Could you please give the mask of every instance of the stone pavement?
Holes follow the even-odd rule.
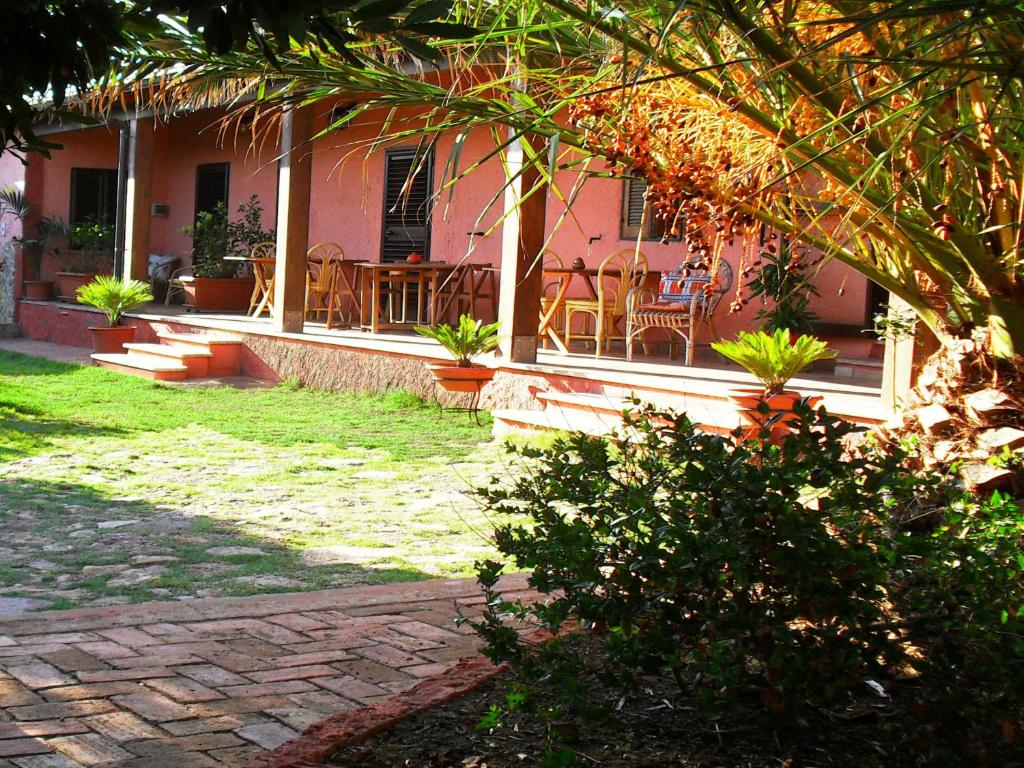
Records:
[[[470,630],[452,623],[457,607],[473,614],[482,600],[476,583],[467,580],[418,582],[296,594],[210,599],[0,616],[0,768],[74,768],[82,766],[185,768],[193,766],[244,766],[261,751],[275,747],[331,713],[383,699],[449,667],[455,660],[473,653],[477,642]],[[505,589],[523,589],[524,579],[512,576]]]

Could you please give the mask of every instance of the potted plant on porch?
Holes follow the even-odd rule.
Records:
[[[134,340],[135,326],[122,326],[118,324],[124,313],[155,299],[147,284],[136,280],[124,280],[111,275],[101,275],[96,277],[89,283],[77,288],[77,298],[80,303],[98,308],[106,314],[107,326],[91,326],[89,329],[93,337],[94,351],[98,353],[119,353],[124,351],[124,344]]]
[[[416,332],[437,342],[455,358],[454,364],[432,364],[428,366],[437,382],[446,390],[456,392],[479,393],[485,383],[493,377],[494,370],[473,363],[473,358],[497,348],[498,340],[498,322],[485,325],[468,314],[463,314],[456,327],[446,324],[429,327],[415,327]]]
[[[63,258],[65,269],[56,273],[58,298],[69,301],[76,301],[78,288],[92,282],[98,275],[110,275],[113,269],[114,233],[112,227],[99,220],[90,218],[81,221],[70,228],[69,239],[69,247]]]
[[[257,196],[253,195],[248,202],[238,205],[239,221],[229,221],[226,205],[220,203],[211,211],[199,213],[194,225],[181,230],[193,240],[192,252],[193,276],[182,281],[187,305],[200,310],[216,310],[245,311],[248,307],[254,290],[254,279],[250,276],[239,276],[240,262],[224,258],[230,256],[247,256],[256,244],[275,240],[275,231],[262,229],[263,209]]]
[[[750,439],[756,436],[767,426],[770,430],[772,439],[776,440],[788,433],[794,404],[803,397],[799,392],[785,389],[786,382],[814,361],[835,357],[836,352],[828,347],[826,343],[812,336],[802,335],[792,339],[789,329],[778,329],[770,334],[762,330],[755,332],[740,332],[736,340],[711,343],[713,349],[746,369],[761,382],[763,389],[738,389],[730,391],[729,400],[739,408],[740,415],[749,426],[743,439]],[[809,406],[814,407],[821,401],[820,395],[807,398]]]
[[[60,220],[43,217],[35,225],[36,233],[35,237],[27,237],[24,228],[21,235],[12,239],[20,246],[23,259],[24,276],[22,281],[26,298],[36,300],[48,300],[52,297],[53,281],[42,279],[42,263],[44,255],[52,249],[52,241],[58,235],[67,233],[67,228]],[[23,192],[12,185],[0,189],[0,216],[11,213],[23,226],[32,208]]]

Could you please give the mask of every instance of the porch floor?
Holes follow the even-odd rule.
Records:
[[[501,370],[585,379],[592,382],[641,393],[687,394],[701,397],[722,398],[733,388],[758,386],[755,378],[738,366],[723,362],[704,344],[697,348],[697,365],[687,366],[664,355],[635,354],[633,361],[625,361],[623,350],[613,348],[611,354],[599,358],[590,353],[582,351],[565,354],[553,349],[539,349],[537,362],[532,364],[514,363],[492,358],[487,363]],[[409,331],[392,331],[375,334],[348,328],[327,329],[323,322],[307,322],[301,334],[276,332],[269,317],[255,318],[234,313],[207,313],[189,312],[182,306],[151,305],[132,315],[151,322],[170,321],[203,329],[294,340],[358,350],[369,350],[430,361],[443,361],[451,358],[437,343]],[[855,381],[823,371],[811,371],[791,380],[790,386],[808,395],[822,395],[830,411],[859,420],[880,421],[885,419],[880,386],[872,382]]]
[[[679,396],[723,401],[732,388],[757,386],[757,380],[737,366],[723,362],[704,344],[697,349],[697,364],[689,367],[664,355],[636,355],[632,361],[625,360],[621,349],[614,349],[610,355],[598,358],[585,351],[564,354],[552,349],[540,349],[536,363],[528,364],[508,362],[493,357],[485,362],[499,371],[556,382],[561,379],[571,383],[567,390],[609,394],[612,398],[634,392],[643,400],[678,404]],[[151,304],[127,316],[151,323],[167,323],[203,330],[284,340],[354,352],[373,353],[427,362],[451,360],[448,354],[435,342],[408,331],[392,331],[373,334],[355,329],[337,328],[328,330],[323,322],[307,322],[302,333],[283,333],[274,330],[269,317],[255,318],[235,313],[203,313],[186,311],[185,307]],[[888,417],[881,399],[881,388],[877,383],[835,376],[829,371],[811,371],[791,380],[790,386],[807,395],[822,395],[827,408],[835,414],[858,421],[877,423]],[[30,302],[24,304],[43,304],[60,312],[99,312],[80,305]]]

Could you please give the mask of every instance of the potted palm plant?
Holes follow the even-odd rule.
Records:
[[[792,339],[789,329],[778,329],[770,334],[764,331],[740,332],[736,340],[711,343],[713,349],[746,369],[761,382],[763,389],[737,389],[730,392],[729,400],[738,407],[742,418],[750,426],[743,438],[749,439],[757,435],[765,428],[769,427],[773,439],[779,439],[789,431],[788,423],[793,419],[793,405],[803,397],[799,392],[785,389],[786,383],[794,376],[813,362],[834,357],[837,353],[828,347],[826,343],[812,336],[802,335]],[[821,400],[821,396],[806,398],[809,405],[814,408]]]
[[[463,314],[456,327],[446,324],[429,327],[415,327],[418,333],[436,341],[450,353],[455,360],[454,364],[432,364],[428,366],[437,382],[447,391],[479,393],[485,383],[493,377],[493,370],[473,363],[474,358],[494,349],[498,343],[498,322],[486,325],[467,314]]]
[[[109,275],[101,275],[96,277],[89,283],[77,289],[77,298],[80,303],[95,307],[103,311],[106,315],[107,326],[89,327],[93,337],[94,351],[98,353],[119,353],[124,351],[123,345],[134,340],[135,326],[120,326],[119,321],[124,313],[154,300],[148,284],[135,280],[125,280]]]
[[[37,300],[48,300],[52,296],[53,281],[42,279],[42,263],[44,255],[51,248],[52,240],[56,235],[66,233],[67,227],[58,220],[43,217],[36,224],[36,237],[26,237],[23,229],[21,236],[13,238],[20,246],[23,259],[24,276],[22,281],[26,298]],[[13,186],[0,188],[0,216],[11,214],[24,226],[33,206],[28,202],[24,192]]]

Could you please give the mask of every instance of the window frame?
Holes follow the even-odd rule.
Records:
[[[635,241],[639,239],[643,241],[680,241],[681,237],[665,237],[658,229],[667,226],[655,217],[648,202],[644,201],[643,227],[639,224],[631,223],[629,219],[630,210],[630,200],[633,195],[632,189],[634,184],[642,184],[645,192],[647,186],[646,181],[638,177],[622,176],[622,182],[620,204],[620,240],[627,241]]]
[[[69,214],[68,219],[69,225],[73,226],[93,217],[105,226],[115,226],[117,214],[117,195],[118,173],[117,168],[71,167],[70,172],[69,203]],[[86,174],[100,174],[97,178],[98,185],[97,194],[97,211],[95,217],[89,215],[83,216],[79,214],[79,191],[85,181],[82,177]]]

